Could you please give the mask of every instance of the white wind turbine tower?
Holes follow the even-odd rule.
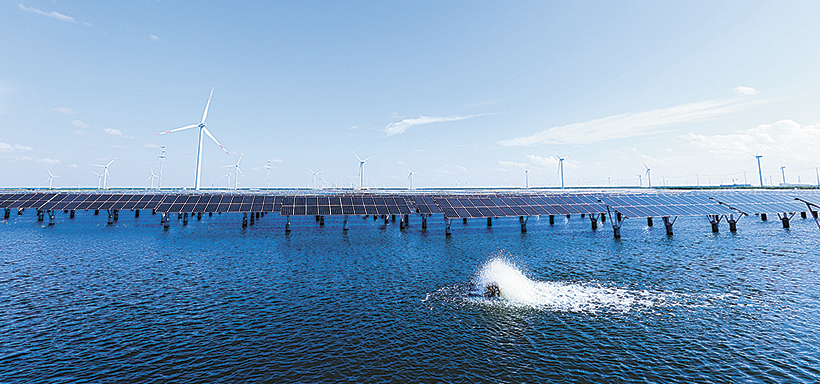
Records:
[[[110,175],[108,169],[111,164],[118,158],[116,156],[115,158],[105,165],[91,164],[89,165],[101,167],[104,169],[102,175],[99,176],[102,178],[102,189],[107,189],[107,181],[110,177]],[[99,189],[99,184],[98,187]]]
[[[241,170],[239,166],[239,165],[244,154],[241,154],[235,165],[227,165],[222,167],[225,168],[233,167],[235,171],[234,174],[234,180],[235,184],[234,186],[234,190],[238,189],[238,174],[242,174],[244,177],[244,173]]]
[[[642,163],[646,169],[645,175],[647,176],[648,182],[648,187],[651,188],[651,179],[650,168],[641,160]]]
[[[362,159],[353,151],[354,156],[356,156],[356,157],[359,162],[359,176],[360,182],[359,189],[363,189],[364,170],[364,166],[365,162],[371,158],[372,158],[372,156]]]
[[[223,177],[227,177],[227,182],[226,189],[230,189],[230,185],[231,177],[232,177],[229,171],[227,174],[223,175]]]
[[[309,169],[313,175],[313,189],[316,190],[317,188],[317,176],[321,174],[322,173],[321,171],[317,172],[313,171],[310,167]]]
[[[165,146],[161,146],[161,155],[156,158],[160,161],[159,168],[158,183],[157,188],[161,190],[162,170],[163,162],[166,158],[166,153]],[[152,179],[152,184],[153,184],[153,180]],[[152,170],[152,174],[153,176],[153,172]]]
[[[206,120],[210,102],[214,89],[212,89],[202,117],[201,122],[197,124],[193,124],[170,130],[158,133],[155,135],[160,135],[178,131],[186,130],[192,128],[199,127],[199,133],[196,170],[195,187],[196,191],[200,189],[201,165],[201,156],[203,137],[203,133],[207,134],[226,154],[230,154],[215,138],[206,128],[207,125]]]
[[[409,169],[409,166],[407,166],[407,167],[409,174],[408,174],[409,188],[411,190],[413,190],[413,174],[416,173]]]
[[[563,161],[567,158],[562,158],[553,147],[554,151],[559,160],[559,169],[561,177],[561,189],[564,189],[564,174]]]
[[[104,175],[93,171],[91,172],[98,176],[98,185],[97,189],[100,189],[102,177]]]
[[[53,189],[52,184],[53,186],[53,179],[55,178],[59,178],[62,176],[56,176],[51,173],[50,170],[47,170],[49,176],[46,181],[49,185],[49,189]]]
[[[159,178],[161,176],[154,174],[152,167],[151,169],[150,167],[151,175],[145,181],[151,180],[151,189],[154,189],[154,180],[155,178]]]

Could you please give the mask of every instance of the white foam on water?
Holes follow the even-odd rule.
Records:
[[[479,299],[475,301],[492,305],[503,305],[576,312],[610,309],[625,311],[642,309],[658,305],[665,300],[664,296],[646,291],[639,291],[616,288],[609,288],[572,283],[542,281],[538,281],[528,278],[521,269],[506,259],[499,256],[488,260],[478,272],[474,281],[478,288],[483,292],[486,286],[493,283],[497,284],[501,293],[500,297],[495,299]]]

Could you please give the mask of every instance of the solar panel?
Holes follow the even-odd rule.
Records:
[[[691,195],[673,194],[644,194],[622,195],[607,195],[600,196],[600,199],[627,218],[659,217],[668,216],[724,215],[736,213],[727,207],[717,204],[703,196]]]
[[[800,195],[790,192],[768,191],[762,192],[742,192],[716,193],[706,194],[711,199],[725,205],[736,209],[747,214],[774,213],[797,212],[806,210],[805,204],[795,200],[795,197]]]

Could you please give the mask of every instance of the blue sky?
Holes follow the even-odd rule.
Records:
[[[45,186],[49,170],[56,176],[54,187],[98,186],[97,166],[111,161],[109,187],[148,187],[151,168],[158,173],[160,145],[167,149],[162,186],[193,187],[198,133],[195,129],[159,136],[155,133],[199,122],[212,86],[214,92],[207,121],[209,130],[231,154],[227,155],[206,137],[203,146],[202,187],[225,187],[229,168],[243,154],[239,187],[266,187],[269,161],[271,187],[311,187],[317,170],[322,185],[349,187],[357,182],[358,162],[352,151],[364,158],[367,187],[407,187],[408,168],[413,170],[415,187],[471,187],[524,186],[524,170],[529,170],[529,186],[560,186],[557,153],[564,157],[566,186],[636,186],[649,166],[653,185],[701,185],[749,181],[758,184],[755,155],[759,150],[765,184],[782,182],[781,165],[789,183],[816,183],[816,167],[820,167],[820,3],[814,2],[397,2],[140,2],[10,1],[0,7],[0,187]]]

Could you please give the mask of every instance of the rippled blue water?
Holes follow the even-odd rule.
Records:
[[[122,214],[117,224],[107,227],[105,217],[79,211],[75,220],[59,212],[56,226],[43,226],[28,212],[0,223],[0,382],[476,382],[816,382],[820,378],[819,231],[812,220],[795,219],[788,231],[778,221],[740,220],[738,233],[712,234],[705,218],[680,218],[675,225],[675,236],[666,238],[662,224],[648,229],[643,220],[628,220],[618,242],[607,225],[593,233],[587,219],[562,217],[551,227],[546,219],[531,218],[526,235],[519,232],[517,219],[497,219],[489,230],[484,221],[454,222],[452,238],[445,238],[441,218],[430,219],[430,232],[422,233],[416,216],[409,231],[399,232],[397,221],[382,228],[379,220],[352,218],[349,232],[341,231],[341,219],[329,217],[322,228],[311,218],[293,219],[294,231],[284,235],[284,218],[270,214],[243,231],[240,216],[222,214],[161,230],[158,216]],[[496,299],[471,298],[468,291],[489,281],[499,283],[503,297]]]

